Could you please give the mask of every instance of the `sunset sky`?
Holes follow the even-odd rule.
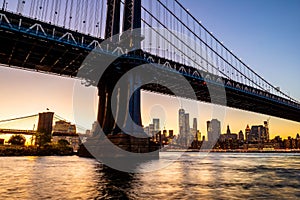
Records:
[[[259,74],[274,85],[279,86],[293,97],[300,100],[300,81],[299,77],[300,71],[300,11],[300,1],[296,0],[253,0],[249,1],[231,0],[206,0],[194,1],[182,0],[183,5],[212,32],[230,49],[247,63]],[[95,119],[95,115],[78,122],[74,116],[73,97],[74,83],[73,79],[38,73],[0,66],[0,85],[1,89],[0,120],[34,114],[44,111],[48,108],[60,116],[89,128]],[[261,125],[265,120],[270,119],[270,128],[271,138],[279,134],[283,137],[291,136],[295,137],[296,133],[300,131],[300,123],[288,121],[269,116],[251,113],[222,107],[220,112],[217,107],[203,103],[198,103],[156,94],[146,93],[142,94],[142,104],[143,124],[148,125],[154,117],[162,120],[161,128],[174,129],[176,134],[178,127],[178,108],[183,107],[190,115],[190,123],[194,117],[198,117],[198,127],[202,133],[206,134],[206,121],[216,117],[211,113],[216,110],[218,118],[222,121],[222,132],[226,132],[226,127],[229,123],[232,132],[244,131],[247,124],[252,125]],[[95,111],[97,90],[89,88],[89,93],[93,96],[87,104]],[[32,128],[32,123],[27,126]]]

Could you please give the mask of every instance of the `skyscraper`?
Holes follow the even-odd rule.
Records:
[[[160,131],[160,120],[158,118],[154,118],[153,120],[154,130],[155,131],[157,132]]]
[[[178,117],[179,123],[178,122],[179,126],[179,134],[182,135],[184,134],[185,126],[185,110],[183,109],[179,109],[179,113]]]
[[[190,128],[189,119],[189,115],[187,112],[185,115],[185,126],[184,124],[185,128],[185,136],[188,136],[190,133]]]
[[[240,141],[244,141],[244,135],[242,131],[241,129],[238,135],[239,142]]]
[[[247,142],[257,142],[261,143],[268,142],[269,138],[268,130],[267,128],[267,124],[264,125],[254,126],[251,127],[251,130],[247,139]]]
[[[250,132],[251,130],[248,124],[245,130],[246,141],[250,140],[249,139]]]
[[[268,121],[264,121],[265,133],[265,137],[263,138],[265,142],[269,141],[270,137],[269,139],[269,126]]]
[[[193,132],[192,132],[194,136],[196,141],[199,141],[200,138],[198,138],[197,121],[197,118],[194,118],[193,121]]]
[[[211,121],[207,121],[207,131],[208,141],[211,142],[217,142],[221,134],[221,123],[220,121],[216,119],[212,119]]]
[[[178,143],[183,146],[188,147],[191,143],[193,139],[194,136],[191,135],[191,132],[189,118],[189,113],[185,113],[185,110],[183,109],[179,109],[178,123],[179,125],[179,132]]]

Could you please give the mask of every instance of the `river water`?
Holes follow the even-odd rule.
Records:
[[[172,164],[162,169],[146,173],[128,173],[115,171],[107,168],[93,159],[80,158],[76,156],[64,157],[0,157],[0,199],[206,199],[300,199],[300,154],[248,154],[213,153],[199,157],[199,153],[186,153],[179,159],[172,160],[179,153],[162,152],[160,160],[152,161],[151,166],[158,165],[166,160],[171,160]],[[144,167],[147,167],[147,163],[143,163]]]

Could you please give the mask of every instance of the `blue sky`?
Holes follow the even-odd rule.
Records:
[[[291,96],[300,100],[300,81],[299,77],[300,73],[300,0],[181,0],[182,4],[189,9],[192,14],[221,41],[239,57],[260,75],[276,86],[280,86],[284,92],[289,92]]]

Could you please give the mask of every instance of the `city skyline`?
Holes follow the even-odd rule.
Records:
[[[215,138],[209,138],[211,137],[215,137],[219,138],[221,135],[232,134],[236,134],[237,137],[240,138],[239,135],[243,135],[243,138],[248,138],[250,131],[259,129],[259,127],[265,129],[263,134],[263,138],[267,141],[275,138],[282,135],[270,134],[269,129],[269,122],[271,118],[256,124],[247,124],[245,128],[242,128],[238,131],[231,131],[230,124],[226,124],[226,131],[220,127],[223,127],[222,122],[217,119],[208,119],[206,122],[205,131],[203,132],[199,132],[201,136],[204,136],[208,141],[213,140],[218,140]],[[150,132],[151,126],[153,130],[156,134],[160,131],[166,131],[171,130],[177,137],[182,136],[187,137],[187,135],[195,136],[195,132],[199,130],[197,125],[198,123],[198,118],[193,118],[188,121],[189,117],[189,113],[187,113],[182,107],[178,111],[178,119],[177,128],[173,127],[169,129],[161,126],[160,118],[153,118],[151,123],[143,127],[150,130],[145,131],[149,136]],[[299,135],[298,131],[295,135],[290,135],[285,138],[292,137]],[[174,128],[178,132],[174,132]],[[199,140],[203,137],[200,137]],[[192,124],[191,122],[192,119]]]

